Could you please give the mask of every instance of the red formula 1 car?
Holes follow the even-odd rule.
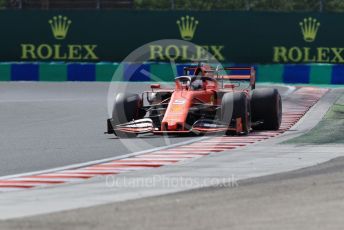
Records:
[[[116,135],[120,137],[132,137],[142,133],[165,134],[200,134],[218,132],[223,132],[227,135],[237,134],[246,135],[253,129],[262,130],[276,130],[280,127],[282,115],[282,106],[281,97],[277,89],[269,88],[255,89],[255,71],[253,67],[238,67],[214,68],[209,65],[200,64],[184,68],[184,76],[175,77],[175,89],[162,89],[159,84],[151,84],[151,91],[142,92],[142,95],[120,93],[116,96],[113,108],[112,118],[107,120],[107,133]],[[235,75],[230,72],[237,72]],[[246,87],[241,87],[246,83]]]

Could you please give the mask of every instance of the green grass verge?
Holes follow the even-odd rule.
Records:
[[[307,133],[300,136],[292,139],[283,143],[290,144],[344,144],[344,95],[342,95],[330,109],[326,114],[323,119],[323,120],[319,122],[317,126]]]

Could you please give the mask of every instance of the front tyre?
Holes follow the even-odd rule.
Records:
[[[143,102],[141,98],[138,94],[132,94],[120,93],[116,96],[115,100],[112,113],[112,117],[111,122],[114,129],[117,125],[129,122],[134,120],[143,118],[145,116],[145,112],[142,108],[143,104]],[[138,135],[134,133],[129,133],[116,130],[115,129],[114,134],[119,137],[124,138],[136,137]]]
[[[236,92],[232,93],[225,93],[222,99],[221,110],[221,121],[225,123],[231,124],[234,119],[234,122],[237,118],[241,118],[242,125],[242,129],[243,129],[241,134],[246,135],[249,133],[251,126],[251,113],[250,102],[248,96],[243,92]],[[232,135],[234,131],[228,130],[225,135]]]

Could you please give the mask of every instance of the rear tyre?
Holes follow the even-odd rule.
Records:
[[[141,97],[137,94],[130,94],[120,93],[116,96],[115,100],[112,113],[112,119],[111,119],[113,127],[115,128],[115,126],[121,124],[129,122],[133,120],[140,119],[144,117],[145,116],[145,112],[142,108],[143,103]],[[127,138],[136,137],[137,135],[138,134],[132,133],[123,132],[116,130],[115,129],[114,134],[117,136],[123,138]]]
[[[250,104],[249,100],[247,96],[244,92],[237,92],[233,93],[228,93],[224,94],[222,98],[221,111],[221,121],[225,123],[232,123],[233,118],[234,119],[241,118],[243,131],[243,132],[239,134],[247,135],[249,133],[251,126],[251,117],[250,112],[251,114]],[[225,134],[227,135],[231,135],[236,134],[236,132],[228,130]]]
[[[282,117],[282,102],[281,97],[277,89],[267,88],[262,89],[255,89],[253,92],[251,101],[252,115],[252,121],[258,124],[253,127],[253,129],[258,130],[277,130],[280,128]]]

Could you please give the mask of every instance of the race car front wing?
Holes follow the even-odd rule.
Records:
[[[232,131],[237,133],[241,133],[243,131],[241,118],[236,118],[234,127],[229,127],[229,124],[218,121],[219,120],[203,119],[197,120],[191,127],[189,130],[160,130],[160,127],[154,127],[153,122],[150,118],[143,118],[145,119],[133,120],[133,121],[117,125],[113,125],[111,118],[107,120],[107,132],[104,134],[116,134],[116,131],[139,134],[151,133],[156,134],[180,134],[195,133],[193,134],[210,133]]]

